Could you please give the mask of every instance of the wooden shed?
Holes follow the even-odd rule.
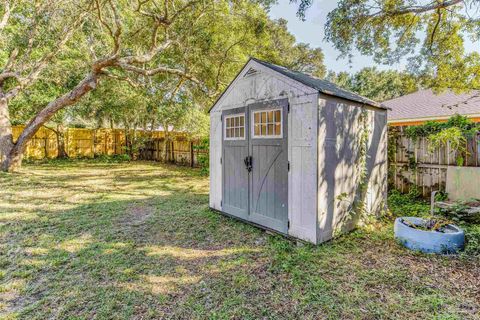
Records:
[[[387,187],[387,109],[375,102],[340,88],[330,82],[259,60],[251,58],[210,110],[210,207],[225,214],[283,234],[318,244],[332,238],[335,234],[352,229],[363,215],[378,214],[385,206]]]

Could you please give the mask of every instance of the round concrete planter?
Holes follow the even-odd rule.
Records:
[[[403,223],[403,219],[406,219],[410,222],[416,225],[421,225],[425,223],[425,219],[414,217],[400,217],[395,220],[394,228],[395,238],[402,244],[409,249],[426,253],[440,253],[442,254],[455,253],[464,248],[465,238],[464,231],[454,225],[447,225],[445,232],[431,231],[426,231],[412,228]]]

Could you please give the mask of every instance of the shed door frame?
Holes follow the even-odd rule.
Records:
[[[226,213],[288,235],[289,228],[288,203],[288,127],[288,98],[252,103],[240,108],[228,109],[222,112],[222,189],[222,211]],[[264,111],[271,111],[280,110],[281,123],[279,135],[274,130],[273,135],[265,136],[254,135],[254,113]],[[262,210],[254,208],[255,199],[259,200],[259,195],[262,191],[263,185],[267,179],[271,185],[272,176],[267,177],[271,165],[275,166],[276,174],[280,182],[274,184],[273,192],[275,193],[274,204],[274,218],[262,214]],[[244,137],[231,136],[231,131],[227,134],[227,123],[228,119],[237,115],[244,115]],[[262,147],[280,150],[279,154],[273,154],[271,159],[254,159],[253,154],[256,147]],[[247,197],[240,196],[243,201],[241,206],[230,198],[231,190],[226,190],[231,184],[232,174],[234,180],[233,187],[239,190],[247,189]],[[252,172],[247,171],[244,161],[244,156],[252,157],[253,167]],[[236,158],[232,159],[231,147],[236,148]],[[260,164],[264,170],[261,178]],[[276,204],[278,190],[280,201]],[[256,195],[252,195],[256,189],[260,190]],[[243,187],[245,175],[247,185]],[[231,170],[234,164],[236,170]],[[273,163],[278,160],[282,163]],[[267,190],[267,194],[271,191]]]
[[[248,111],[250,124],[249,137],[249,155],[253,157],[253,169],[249,176],[249,216],[251,221],[271,229],[287,234],[289,227],[288,203],[288,99],[284,98],[282,99],[255,103],[248,105]],[[255,126],[254,114],[263,111],[267,112],[267,123],[272,123],[268,118],[268,112],[274,112],[274,123],[277,116],[276,111],[280,111],[280,132],[278,135],[274,126],[272,134],[271,135],[268,127],[272,124],[267,124],[265,136],[262,134],[263,128],[259,136],[254,135]],[[260,159],[262,152],[262,147],[264,152],[264,158]],[[264,208],[262,209],[261,200],[264,200]]]
[[[244,158],[249,154],[248,145],[248,119],[246,106],[238,108],[225,110],[222,113],[222,188],[222,211],[240,218],[248,220],[249,210],[249,178],[248,173],[243,164]],[[243,138],[239,137],[227,137],[227,118],[238,115],[243,115],[244,119],[244,134]],[[227,186],[233,186],[234,190],[227,190]]]

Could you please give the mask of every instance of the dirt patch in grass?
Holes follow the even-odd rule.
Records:
[[[145,224],[146,220],[151,216],[154,211],[154,207],[143,205],[131,205],[127,210],[126,214],[122,218],[120,222],[123,226],[130,227],[137,227]]]
[[[0,282],[2,317],[16,319],[91,319],[378,319],[477,319],[480,311],[480,261],[473,257],[433,256],[413,253],[394,243],[391,223],[381,223],[371,229],[361,229],[320,246],[298,245],[281,237],[266,234],[261,230],[215,213],[208,209],[208,179],[195,170],[145,162],[110,164],[82,162],[62,163],[61,169],[54,164],[26,166],[20,174],[10,175],[0,174]]]

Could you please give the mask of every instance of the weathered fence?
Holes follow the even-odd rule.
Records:
[[[66,153],[69,158],[91,158],[102,155],[117,155],[126,153],[127,139],[125,130],[121,129],[100,129],[66,128],[63,132],[64,148]],[[183,134],[171,134],[170,138],[166,140],[164,131],[156,131],[148,132],[137,131],[136,134],[145,137],[145,142],[138,152],[139,159],[171,162],[183,165],[197,166],[200,155],[208,154],[208,150],[203,150],[199,148],[200,142],[196,140],[188,140]],[[53,129],[42,127],[28,143],[24,156],[28,159],[35,159],[56,158],[59,152],[58,147],[60,143],[58,138],[58,133]],[[23,126],[13,126],[13,137],[15,142],[23,129]]]
[[[430,150],[428,138],[420,137],[414,140],[405,136],[402,128],[389,128],[389,185],[403,192],[408,192],[412,187],[416,187],[426,198],[430,195],[432,191],[445,189],[447,166],[456,166],[459,156],[456,151],[451,148],[449,144],[433,150]],[[467,153],[460,156],[463,158],[463,166],[480,166],[480,133],[477,133],[474,137],[467,139],[466,147]]]
[[[208,156],[208,149],[199,147],[202,146],[200,140],[189,140],[180,136],[172,140],[171,139],[159,138],[152,139],[146,142],[144,147],[140,149],[139,159],[167,162],[172,162],[183,165],[197,166],[201,157],[204,156],[204,157]]]

